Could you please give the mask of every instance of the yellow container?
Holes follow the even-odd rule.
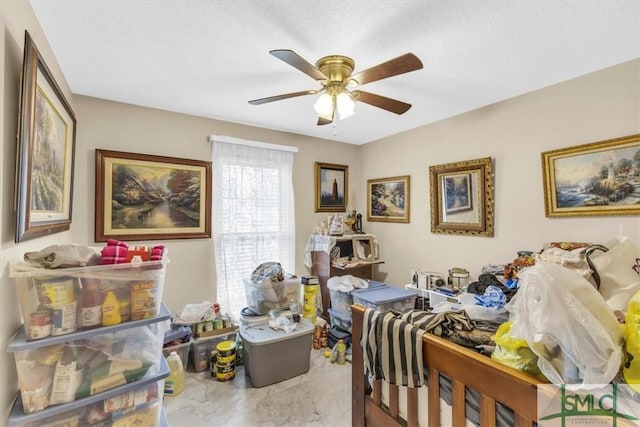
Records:
[[[219,353],[216,359],[216,364],[219,365],[227,365],[234,364],[236,360],[236,356],[235,354],[228,356],[220,356]]]
[[[216,347],[216,348],[218,352],[218,357],[224,357],[234,355],[235,357],[236,349],[236,342],[234,341],[226,340],[228,341],[223,341],[219,343]]]
[[[317,312],[319,293],[319,284],[303,284],[303,309],[302,311],[303,317],[309,319],[311,323],[315,323],[317,318]]]
[[[120,312],[120,304],[114,292],[109,290],[106,296],[102,305],[102,322],[103,326],[110,326],[120,324],[122,320]]]
[[[164,390],[164,396],[176,396],[184,390],[186,378],[183,364],[179,355],[174,351],[166,358],[170,369],[170,374],[165,381]]]

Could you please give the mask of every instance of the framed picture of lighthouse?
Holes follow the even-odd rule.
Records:
[[[315,212],[345,212],[348,201],[347,199],[348,189],[348,166],[335,164],[315,162]]]
[[[549,151],[541,153],[546,217],[637,215],[640,213],[640,134],[617,138]]]

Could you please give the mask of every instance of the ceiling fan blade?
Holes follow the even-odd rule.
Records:
[[[352,75],[349,80],[355,80],[359,85],[363,85],[372,82],[423,68],[423,65],[419,58],[412,53],[408,53],[365,70]]]
[[[398,100],[371,93],[362,91],[353,91],[352,93],[356,96],[356,100],[394,113],[399,115],[404,113],[411,108],[411,104],[406,103]]]
[[[308,90],[306,91],[302,91],[289,93],[257,99],[251,100],[247,102],[253,105],[258,105],[271,102],[290,98],[307,95],[313,95],[319,92],[315,90]]]
[[[314,66],[292,50],[284,49],[280,49],[278,50],[271,50],[269,53],[281,60],[311,77],[316,80],[328,80],[328,77]]]

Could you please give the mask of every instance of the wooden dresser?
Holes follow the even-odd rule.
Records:
[[[331,305],[329,289],[327,287],[327,281],[330,277],[348,275],[364,279],[372,280],[373,268],[374,263],[365,263],[350,267],[341,268],[333,266],[331,262],[330,255],[325,251],[311,251],[311,274],[317,276],[319,279],[323,310],[322,317],[327,320],[329,319],[327,310]],[[353,239],[366,238],[359,235],[353,236],[340,236],[335,239],[340,243],[344,243]],[[376,237],[370,236],[374,239]]]

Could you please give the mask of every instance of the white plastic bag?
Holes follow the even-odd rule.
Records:
[[[609,247],[609,251],[592,255],[591,260],[595,269],[600,277],[600,292],[609,305],[615,310],[626,311],[628,303],[634,294],[640,290],[640,247],[627,237],[620,237],[608,242],[605,246]]]
[[[350,275],[345,275],[341,276],[333,276],[327,280],[327,288],[333,290],[344,292],[350,292],[355,289],[361,289],[368,288],[368,282],[364,279],[360,278]]]
[[[553,263],[541,262],[518,273],[520,288],[518,292],[506,307],[511,314],[513,321],[511,336],[526,339],[533,352],[539,357],[538,366],[545,376],[554,384],[606,384],[612,381],[618,372],[623,361],[623,336],[622,331],[611,309],[601,296],[587,280],[574,271]]]

